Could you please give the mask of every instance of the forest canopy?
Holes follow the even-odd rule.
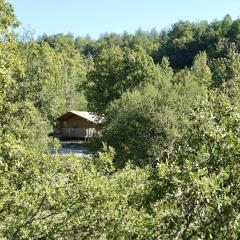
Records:
[[[233,19],[228,15],[211,23],[205,21],[194,23],[187,21],[178,21],[168,30],[146,32],[138,29],[135,34],[124,33],[120,34],[113,33],[102,35],[97,41],[87,37],[75,37],[70,34],[44,35],[36,39],[26,33],[23,37],[16,32],[19,23],[15,16],[13,6],[4,0],[0,0],[0,219],[0,239],[176,239],[239,239],[240,219],[240,165],[239,161],[240,145],[240,51],[240,19]],[[71,110],[90,111],[105,117],[99,128],[100,135],[92,140],[92,144],[98,152],[89,158],[70,155],[56,155],[49,153],[49,145],[57,150],[60,142],[50,137],[57,116]]]

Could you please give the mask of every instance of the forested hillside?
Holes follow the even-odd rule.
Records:
[[[240,19],[233,20],[227,15],[222,21],[192,23],[179,21],[170,28],[159,33],[154,30],[147,32],[139,30],[134,34],[104,34],[97,41],[88,37],[75,37],[70,34],[66,35],[40,36],[37,40],[27,33],[22,36],[16,33],[19,23],[15,16],[13,6],[4,0],[0,0],[0,219],[0,239],[186,239],[240,239],[240,133]],[[55,122],[56,117],[70,110],[91,111],[105,118],[99,129],[100,135],[91,143],[100,152],[91,158],[78,158],[68,155],[59,156],[48,153],[48,146],[58,149],[58,141],[49,137]]]

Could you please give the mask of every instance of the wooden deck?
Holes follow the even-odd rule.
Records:
[[[92,137],[95,130],[94,128],[62,128],[62,136],[64,137],[71,138],[69,137],[78,138],[90,138]]]

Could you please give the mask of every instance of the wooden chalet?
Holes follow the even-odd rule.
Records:
[[[82,138],[86,139],[91,138],[96,131],[96,129],[97,125],[102,122],[101,121],[97,116],[89,112],[75,111],[71,111],[64,114],[56,119],[56,125],[54,131],[54,135],[57,135],[63,138]]]

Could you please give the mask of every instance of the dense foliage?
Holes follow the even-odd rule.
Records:
[[[42,36],[38,40],[17,36],[14,30],[18,25],[12,6],[4,0],[0,0],[0,177],[0,239],[184,239],[240,239],[240,166],[239,162],[240,144],[240,114],[239,101],[240,86],[239,19],[233,21],[228,15],[221,21],[193,23],[181,22],[174,24],[170,30],[158,33],[154,30],[148,33],[138,30],[135,35],[125,33],[121,35],[113,34],[105,35],[95,41],[90,38],[75,38],[71,35]],[[97,141],[104,143],[100,153],[90,158],[78,158],[68,155],[52,155],[47,152],[49,143],[57,148],[58,142],[48,137],[55,118],[67,110],[86,110],[87,108],[105,117]]]

